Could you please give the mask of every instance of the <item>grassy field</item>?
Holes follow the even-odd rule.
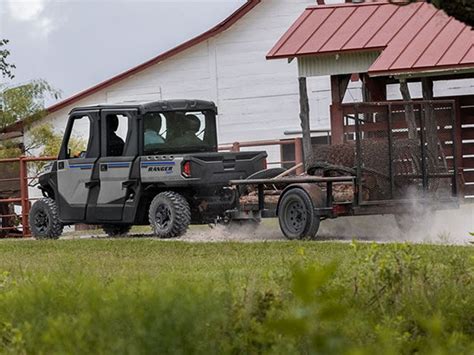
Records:
[[[149,239],[90,240],[26,241],[0,241],[0,353],[84,354],[199,353],[301,353],[356,354],[441,353],[472,354],[474,350],[474,248],[459,247],[395,244],[290,243],[286,242],[246,243],[198,243],[166,242]]]

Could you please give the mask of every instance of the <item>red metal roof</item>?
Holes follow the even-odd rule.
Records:
[[[121,81],[133,75],[146,69],[155,64],[170,58],[228,29],[229,28],[261,2],[261,0],[247,0],[247,2],[219,24],[202,34],[184,43],[145,62],[94,86],[55,104],[46,109],[48,113],[55,112],[96,92]]]
[[[267,59],[288,58],[309,55],[321,55],[325,54],[380,50],[381,54],[369,69],[368,73],[372,75],[387,75],[411,73],[419,71],[428,72],[447,70],[474,68],[474,32],[470,27],[425,2],[419,2],[404,6],[398,6],[384,1],[368,3],[353,3],[308,7],[267,55]]]

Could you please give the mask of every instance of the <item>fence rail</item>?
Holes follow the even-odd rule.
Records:
[[[31,202],[37,199],[29,197],[29,182],[38,178],[35,176],[28,176],[28,163],[51,161],[57,158],[52,157],[30,157],[22,156],[17,158],[0,159],[0,171],[5,171],[8,169],[3,169],[7,164],[12,165],[18,164],[18,177],[12,177],[0,178],[0,183],[9,182],[18,182],[19,191],[10,191],[6,192],[0,191],[0,237],[16,236],[29,237],[30,233],[28,219]],[[10,205],[19,203],[21,208],[21,212],[19,216],[15,213],[10,213]],[[20,225],[17,227],[16,218],[20,216]],[[14,197],[4,197],[10,194]]]

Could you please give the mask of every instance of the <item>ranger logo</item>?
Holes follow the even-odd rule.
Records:
[[[171,166],[150,166],[152,167],[148,167],[148,172],[162,172],[171,173],[173,169],[173,167]]]

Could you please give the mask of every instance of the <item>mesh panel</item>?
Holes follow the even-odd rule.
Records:
[[[315,159],[311,173],[319,175],[355,175],[360,174],[361,190],[360,198],[362,202],[393,199],[403,199],[427,192],[430,197],[450,197],[452,193],[452,179],[447,173],[452,173],[454,150],[452,140],[453,118],[453,103],[415,102],[408,105],[400,104],[367,104],[345,105],[344,130],[344,144],[316,148],[314,152]]]

